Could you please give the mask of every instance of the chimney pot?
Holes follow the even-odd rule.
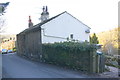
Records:
[[[33,27],[33,22],[32,24],[31,16],[29,16],[29,20],[28,27]]]

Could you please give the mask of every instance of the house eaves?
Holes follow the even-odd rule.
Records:
[[[90,30],[91,28],[87,26],[87,25],[83,23],[79,20],[66,11],[63,12],[53,17],[42,22],[37,24],[30,28],[26,29],[19,34],[24,34],[30,32],[38,30],[42,29],[41,28],[40,26],[41,26],[46,23],[49,22],[54,19],[65,13],[66,13],[71,16],[78,21],[89,28]]]
[[[67,14],[71,16],[78,21],[89,28],[90,29],[92,28],[89,27],[81,21],[75,17],[71,15],[71,14],[66,11]]]
[[[66,11],[63,12],[47,20],[40,23],[38,24],[41,26],[46,23],[49,22],[54,19],[65,13],[66,13],[81,23],[90,29],[92,28],[89,27],[81,21],[77,19],[77,18],[73,16],[69,13]]]

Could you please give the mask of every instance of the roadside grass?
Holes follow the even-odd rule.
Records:
[[[106,63],[107,66],[117,67],[116,68],[120,69],[120,66],[119,65],[115,65]]]
[[[117,57],[112,56],[108,55],[105,55],[106,58],[105,65],[115,67],[119,69],[120,69],[120,64],[119,66],[118,62],[120,59]],[[114,63],[113,64],[113,62],[114,62]]]

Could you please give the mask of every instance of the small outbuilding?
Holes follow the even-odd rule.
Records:
[[[42,49],[41,34],[41,28],[39,23],[38,25],[36,25],[33,27],[31,27],[25,30],[17,35],[17,51],[18,55],[27,56],[25,57],[40,59],[42,56]]]

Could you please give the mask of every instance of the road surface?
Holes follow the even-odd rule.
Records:
[[[37,62],[31,61],[18,56],[16,56],[18,55],[14,53],[10,53],[8,54],[3,54],[2,57],[2,77],[5,78],[88,78],[88,76],[77,71],[73,71],[73,70],[66,69],[56,66],[48,64]]]

